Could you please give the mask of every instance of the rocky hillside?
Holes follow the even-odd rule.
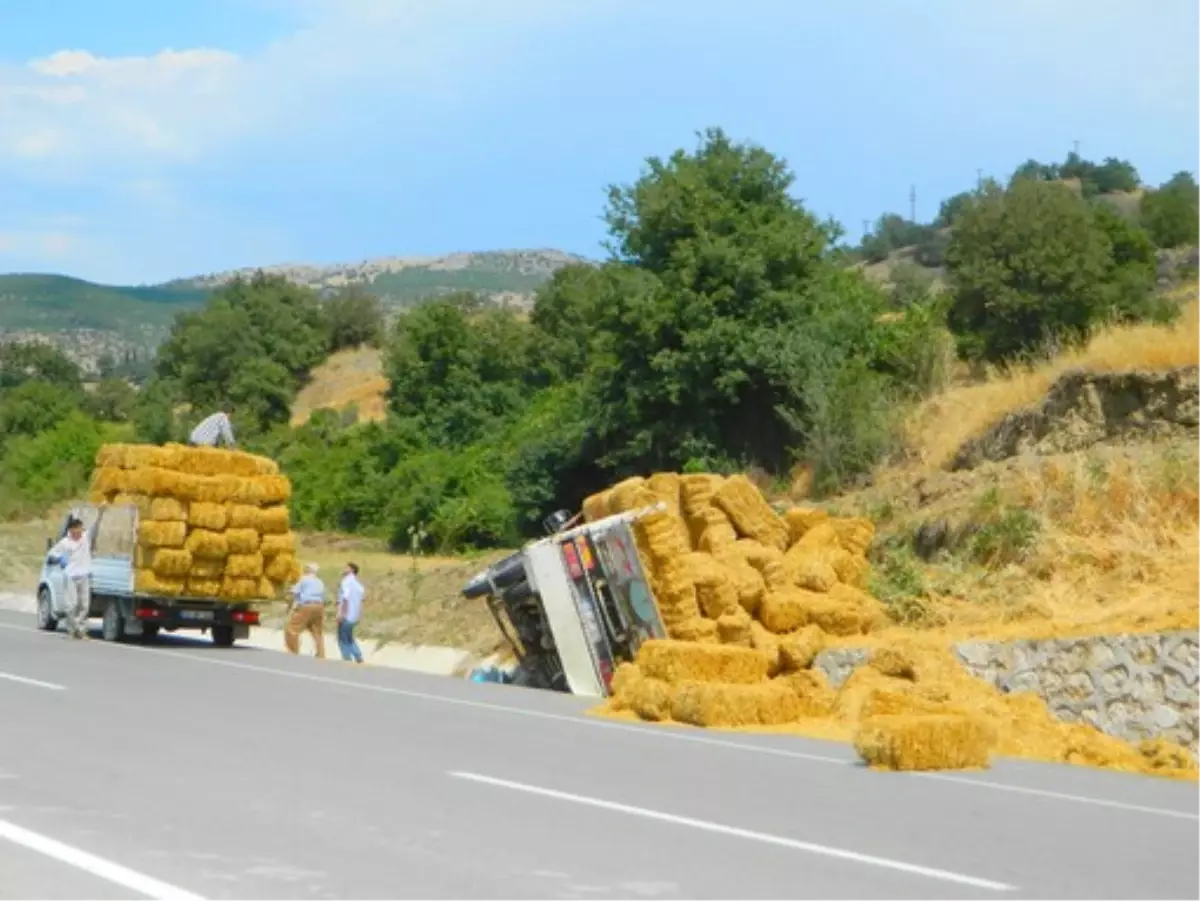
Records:
[[[0,274],[0,340],[44,340],[56,344],[88,370],[95,370],[98,359],[107,355],[119,361],[131,355],[145,357],[159,344],[177,314],[201,306],[211,291],[238,275],[249,276],[255,268],[178,279],[155,286],[107,286],[58,275],[28,274]],[[379,296],[389,310],[395,311],[427,298],[458,291],[475,291],[500,304],[527,308],[538,286],[564,265],[589,262],[583,258],[557,250],[514,250],[455,254],[439,257],[389,257],[328,266],[278,265],[261,267],[264,272],[277,274],[326,294],[350,284],[361,284]]]

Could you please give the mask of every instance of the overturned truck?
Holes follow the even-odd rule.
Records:
[[[568,512],[560,510],[543,521],[548,536],[532,543],[474,576],[461,590],[466,599],[483,598],[519,662],[513,680],[516,684],[594,697],[608,697],[615,668],[622,661],[632,660],[643,640],[668,636],[637,550],[632,525],[638,518],[664,508],[658,505],[607,517],[575,528]]]

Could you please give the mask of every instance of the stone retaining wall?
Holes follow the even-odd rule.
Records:
[[[1053,713],[1064,722],[1088,722],[1109,734],[1131,741],[1162,737],[1196,750],[1200,733],[1200,697],[1197,684],[1200,644],[1195,631],[1157,634],[1101,636],[1082,638],[996,642],[974,641],[957,643],[953,649],[967,671],[1006,692],[1034,691],[1044,699]],[[866,662],[869,653],[861,649],[833,649],[822,652],[813,664],[824,672],[832,686],[840,686],[855,668]]]

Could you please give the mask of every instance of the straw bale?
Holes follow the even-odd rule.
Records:
[[[988,767],[992,743],[991,737],[982,723],[974,718],[944,714],[910,715],[897,714],[871,717],[863,722],[854,737],[854,746],[861,758],[873,768],[908,771],[983,768]]]
[[[191,570],[192,562],[192,555],[188,550],[173,548],[158,548],[148,553],[148,566],[157,576],[178,578],[187,576]]]
[[[814,551],[821,552],[834,548],[841,547],[837,532],[828,520],[815,525],[802,536],[793,547],[809,548]]]
[[[681,483],[679,474],[668,472],[660,472],[651,475],[647,481],[647,486],[656,496],[659,501],[666,504],[672,514],[679,515],[681,508]]]
[[[211,476],[231,475],[247,478],[277,474],[278,468],[275,463],[267,458],[232,449],[203,447],[179,447],[177,468],[192,475]]]
[[[643,677],[633,682],[628,690],[629,706],[641,719],[652,721],[660,721],[668,719],[671,713],[673,694],[673,687],[665,681],[651,677]]]
[[[671,638],[683,642],[710,643],[719,643],[718,629],[716,621],[702,617],[697,616],[691,618],[683,619],[668,626],[668,632]]]
[[[295,581],[299,578],[301,570],[299,563],[293,555],[287,554],[281,554],[270,560],[265,569],[265,575],[272,582],[276,584],[290,583]]]
[[[104,496],[112,496],[127,491],[129,483],[127,474],[124,470],[113,467],[102,467],[94,471],[90,487],[91,491]]]
[[[610,488],[608,494],[610,515],[626,512],[656,503],[657,499],[647,486],[645,478],[638,476],[634,476],[618,483]]]
[[[767,564],[763,571],[764,583],[767,594],[778,591],[797,587],[793,578],[793,574],[781,558]]]
[[[187,534],[186,546],[192,553],[194,558],[203,559],[224,560],[229,554],[229,546],[225,534],[203,529],[194,529]]]
[[[173,497],[181,499],[193,499],[188,490],[190,483],[189,478],[175,471],[158,467],[147,466],[128,470],[126,490],[152,497]]]
[[[226,579],[252,579],[257,580],[264,575],[264,561],[262,556],[256,553],[248,554],[236,554],[232,553],[226,558],[224,574]]]
[[[220,580],[224,573],[225,563],[224,559],[193,559],[188,577],[203,580]]]
[[[870,564],[865,556],[847,551],[837,551],[829,554],[829,561],[839,581],[847,585],[862,589],[867,587],[870,570]]]
[[[701,611],[710,618],[715,619],[727,613],[741,609],[737,588],[724,568],[720,568],[713,572],[708,572],[701,574],[703,578],[697,576],[695,583],[696,598]],[[721,566],[713,561],[714,568]]]
[[[882,603],[866,592],[853,586],[839,583],[833,586],[828,593],[829,599],[845,608],[853,608],[860,620],[859,631],[865,633],[883,628],[889,624],[890,620]],[[831,628],[821,625],[824,630],[833,634],[858,634],[853,632],[836,632]],[[812,621],[821,624],[820,618]]]
[[[152,503],[150,498],[140,494],[134,494],[120,493],[113,497],[111,503],[114,506],[132,506],[136,508],[142,516],[146,515],[149,511]]]
[[[771,564],[783,561],[783,553],[774,547],[768,547],[753,539],[739,539],[731,549],[741,555],[751,567],[764,574],[766,569]]]
[[[183,578],[169,578],[156,575],[152,570],[142,569],[135,572],[135,591],[141,594],[169,597],[182,595],[185,585]]]
[[[99,448],[94,459],[94,469],[114,468],[119,469],[123,467],[124,445],[116,444],[105,444]]]
[[[290,532],[281,534],[266,534],[262,536],[259,550],[265,557],[272,557],[282,553],[294,553],[295,542],[294,535]]]
[[[637,681],[641,680],[642,675],[636,664],[629,661],[621,661],[616,667],[610,685],[611,696],[616,697],[628,692]]]
[[[86,503],[99,505],[108,503],[110,496],[93,489],[89,489],[86,495]]]
[[[784,519],[788,527],[789,533],[789,543],[794,545],[806,533],[817,524],[829,519],[829,514],[824,510],[813,507],[794,507],[787,510],[784,515]]]
[[[280,591],[269,579],[264,576],[259,579],[258,592],[259,597],[263,599],[274,599],[279,595]]]
[[[729,477],[718,489],[713,498],[714,504],[726,513],[742,537],[753,538],[765,545],[783,550],[788,546],[788,527],[768,503],[756,486],[746,476],[740,474]]]
[[[288,507],[282,505],[266,506],[256,511],[255,525],[250,527],[256,528],[262,535],[283,534],[289,532],[290,528]],[[235,524],[231,522],[229,527],[234,528]]]
[[[780,639],[768,630],[759,622],[755,620],[750,623],[750,633],[751,647],[763,654],[767,661],[767,673],[770,678],[775,676],[781,671],[781,650]]]
[[[149,518],[158,521],[175,521],[186,522],[188,518],[188,510],[185,505],[176,498],[168,497],[155,497],[150,501],[149,512]]]
[[[837,534],[839,546],[855,555],[865,556],[867,550],[874,536],[875,528],[871,520],[861,517],[839,517],[830,519],[829,523]]]
[[[586,522],[592,523],[605,518],[608,514],[609,502],[609,492],[604,491],[591,495],[584,499],[582,506],[583,517]]]
[[[202,578],[191,574],[186,581],[186,592],[189,596],[199,598],[217,598],[221,595],[222,580],[218,578]]]
[[[259,475],[247,480],[242,487],[245,493],[236,493],[230,498],[235,502],[246,502],[267,505],[285,504],[291,497],[292,489],[290,481],[287,477],[280,475]]]
[[[222,531],[227,527],[228,514],[226,506],[222,504],[196,502],[190,504],[187,511],[187,520],[190,526],[218,532]]]
[[[841,721],[851,723],[859,721],[862,717],[862,710],[874,695],[882,691],[893,695],[914,693],[914,685],[908,681],[885,676],[868,664],[856,668],[842,684],[837,692],[832,714]]]
[[[141,546],[149,548],[179,548],[184,546],[187,535],[187,528],[185,523],[176,521],[163,522],[151,520],[140,520],[138,524],[138,542]]]
[[[643,642],[638,651],[636,662],[643,673],[649,678],[659,678],[674,684],[686,681],[750,684],[764,681],[767,677],[767,661],[764,655],[750,648],[690,642],[651,639]]]
[[[751,615],[755,614],[759,608],[765,591],[765,582],[761,573],[749,564],[737,550],[731,547],[723,551],[717,558],[725,567],[738,594],[738,603]]]
[[[246,528],[258,531],[266,531],[261,528],[262,522],[268,512],[282,508],[259,508],[253,505],[244,504],[226,503],[227,519],[226,528],[232,529],[239,528]]]
[[[794,587],[775,590],[768,589],[759,612],[759,619],[770,631],[780,635],[792,632],[812,622],[811,611],[818,605],[823,603],[829,606],[828,598],[824,595]]]
[[[671,708],[672,718],[680,722],[707,727],[731,727],[765,725],[778,725],[798,720],[802,711],[798,696],[787,686],[769,682],[754,684],[714,684],[698,682],[685,682],[676,688]]]
[[[226,575],[222,582],[219,596],[224,599],[233,600],[251,600],[259,597],[259,580],[255,578],[236,578]]]
[[[700,532],[694,543],[697,549],[712,554],[716,554],[736,543],[738,536],[734,526],[726,520],[716,522],[711,520]],[[720,513],[714,507],[713,513]]]
[[[787,551],[783,559],[787,581],[797,587],[816,592],[828,592],[838,581],[837,573],[826,560],[824,555],[815,552],[809,548],[797,545]]]
[[[817,625],[808,625],[797,631],[786,635],[780,638],[780,656],[781,668],[786,672],[808,670],[817,656],[826,646],[826,635]]]
[[[784,674],[772,679],[775,684],[784,685],[796,695],[800,701],[800,717],[827,717],[834,703],[835,694],[829,686],[822,672],[811,670],[801,670]]]
[[[681,528],[677,518],[667,513],[657,512],[646,515],[636,521],[633,527],[634,534],[652,565],[660,565],[688,553],[689,549],[685,531]]]
[[[229,529],[224,533],[230,554],[253,554],[259,551],[261,543],[260,535],[252,529]]]
[[[717,490],[723,481],[723,477],[712,473],[683,474],[680,479],[680,497],[681,509],[685,516],[694,516],[699,515],[701,510],[712,505]]]
[[[751,648],[752,644],[751,625],[753,621],[749,614],[741,606],[736,606],[719,617],[716,621],[719,638],[722,644]]]

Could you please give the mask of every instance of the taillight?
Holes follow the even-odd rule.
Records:
[[[139,607],[134,610],[135,618],[142,619],[153,619],[161,617],[162,613],[158,608],[150,607]]]
[[[250,625],[259,625],[259,613],[256,611],[247,611],[239,610],[233,612],[232,617],[235,623]]]

